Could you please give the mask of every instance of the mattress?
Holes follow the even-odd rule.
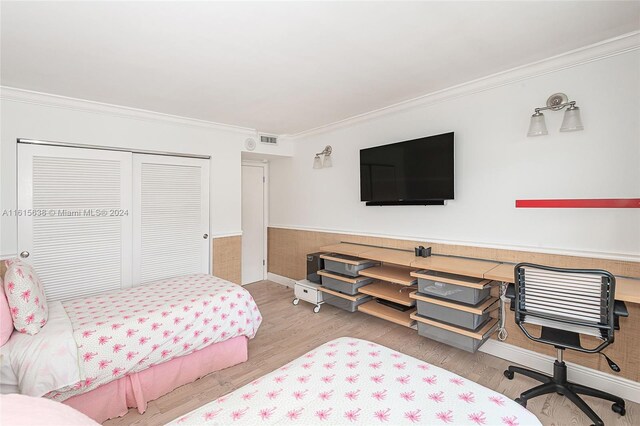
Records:
[[[21,393],[33,396],[43,396],[60,401],[92,390],[125,376],[194,352],[210,345],[240,336],[253,338],[262,320],[259,310],[250,294],[240,286],[207,274],[196,274],[164,280],[133,288],[91,297],[73,300],[54,305],[55,322],[46,325],[40,333],[30,337],[16,332],[2,349],[2,383],[15,384]],[[58,373],[53,377],[49,370]]]
[[[525,408],[501,394],[445,370],[372,342],[346,337],[328,342],[301,357],[239,389],[172,421],[169,425],[213,425],[298,424],[365,425],[386,424],[390,425],[413,424],[487,425],[540,425],[539,420]]]

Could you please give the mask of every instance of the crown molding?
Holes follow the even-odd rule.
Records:
[[[0,86],[0,100],[4,100],[48,107],[59,108],[82,112],[103,114],[121,118],[134,119],[146,121],[153,121],[185,126],[203,128],[255,136],[258,134],[256,129],[219,123],[174,115],[117,105],[81,99],[5,86]]]
[[[626,34],[531,63],[450,87],[331,123],[293,134],[278,135],[279,137],[294,140],[308,136],[327,132],[407,109],[432,105],[459,97],[466,96],[589,63],[640,49],[640,30]],[[213,122],[140,109],[81,99],[62,96],[0,85],[0,99],[44,106],[61,108],[84,112],[106,114],[117,117],[150,121],[157,121],[179,125],[212,129],[254,136],[258,134],[256,129]]]
[[[640,49],[640,31],[636,31],[573,50],[538,61],[496,73],[407,100],[341,120],[290,135],[281,135],[294,140],[313,135],[327,132],[412,108],[424,107],[453,99],[478,93],[525,80],[568,69],[629,52]]]

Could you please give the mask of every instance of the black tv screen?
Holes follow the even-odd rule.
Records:
[[[360,167],[361,201],[365,201],[369,204],[420,204],[424,201],[447,200],[454,198],[454,132],[364,149],[360,150]]]

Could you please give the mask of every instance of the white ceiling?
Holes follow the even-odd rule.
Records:
[[[194,2],[1,2],[1,81],[3,85],[248,127],[278,134],[291,134],[336,121],[639,29],[640,25],[640,2],[366,2],[228,3]]]

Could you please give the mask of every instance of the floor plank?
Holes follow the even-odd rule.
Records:
[[[349,313],[324,304],[317,315],[312,312],[313,306],[302,301],[298,306],[292,305],[293,290],[272,282],[262,281],[245,287],[255,298],[264,319],[258,334],[249,344],[249,360],[245,363],[214,373],[182,387],[150,403],[146,412],[141,415],[133,408],[125,416],[105,422],[106,426],[137,425],[161,425],[227,393],[242,386],[298,357],[311,349],[337,337],[349,336],[373,341],[446,369],[502,393],[511,398],[515,398],[523,391],[538,384],[534,380],[519,376],[510,382],[501,373],[510,364],[506,361],[481,352],[471,354],[419,336],[414,330],[358,312]],[[589,419],[564,397],[553,394],[529,400],[528,407],[545,425],[590,425]],[[607,425],[627,425],[640,424],[640,404],[627,402],[627,416],[621,417],[611,411],[609,403],[585,396],[586,400]]]

